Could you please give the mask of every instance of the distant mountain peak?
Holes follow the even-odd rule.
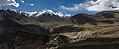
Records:
[[[61,12],[54,12],[53,10],[49,10],[45,9],[46,10],[43,10],[39,12],[38,11],[32,12],[23,12],[27,15],[30,16],[37,17],[44,14],[48,14],[52,16],[53,15],[55,15],[61,17],[72,16],[69,14],[64,14]]]

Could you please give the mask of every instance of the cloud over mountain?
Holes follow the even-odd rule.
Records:
[[[10,5],[17,7],[19,7],[19,3],[16,2],[16,0],[0,0],[0,6],[12,6]]]
[[[90,0],[92,1],[87,1],[83,3],[77,4],[73,4],[75,5],[71,7],[61,6],[59,7],[65,10],[75,11],[79,10],[92,11],[97,11],[95,12],[99,11],[97,12],[104,11],[117,10],[119,10],[119,0],[95,0],[97,1]]]

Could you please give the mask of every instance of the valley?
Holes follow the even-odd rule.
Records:
[[[29,17],[26,13],[21,13],[10,10],[0,10],[0,49],[119,49],[119,15],[119,11],[104,11],[93,15],[83,14],[83,13],[68,17],[61,17],[52,13],[48,12],[48,11],[36,17],[32,16]]]

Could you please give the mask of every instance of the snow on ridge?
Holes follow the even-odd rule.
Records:
[[[72,16],[69,14],[64,14],[60,12],[54,12],[53,10],[49,10],[45,9],[47,10],[43,10],[39,12],[36,11],[32,12],[27,12],[21,11],[20,13],[24,12],[24,13],[28,15],[26,16],[28,16],[32,17],[30,16],[37,17],[43,14],[47,13],[52,15],[55,14],[53,15],[58,15],[60,17]]]

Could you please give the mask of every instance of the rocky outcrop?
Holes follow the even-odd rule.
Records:
[[[70,40],[67,36],[59,35],[52,35],[52,37],[51,37],[49,42],[45,45],[47,45],[47,48],[58,48],[59,46],[63,46],[68,44],[69,42],[70,44]]]

